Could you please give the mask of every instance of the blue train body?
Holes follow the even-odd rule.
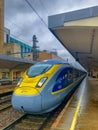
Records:
[[[22,79],[19,83],[18,87],[16,87],[12,97],[12,105],[15,109],[24,111],[24,112],[32,114],[41,114],[52,111],[54,109],[59,105],[61,104],[61,103],[68,94],[79,84],[86,75],[86,73],[84,70],[78,69],[72,66],[66,62],[62,60],[56,60],[54,59],[50,60],[50,59],[38,63],[31,67],[24,75]]]

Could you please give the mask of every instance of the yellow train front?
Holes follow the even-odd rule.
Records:
[[[81,70],[73,67],[69,64],[62,60],[50,59],[38,63],[32,66],[28,69],[20,80],[18,84],[13,93],[12,98],[12,106],[16,109],[22,111],[26,112],[24,113],[37,114],[41,114],[52,111],[54,109],[61,103],[68,94],[70,92],[78,85],[85,76],[86,74],[87,73],[83,71],[85,70]]]

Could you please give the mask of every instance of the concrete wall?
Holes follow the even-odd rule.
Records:
[[[47,59],[59,58],[61,57],[57,57],[59,56],[52,54],[54,53],[46,52],[40,52],[39,55],[38,59],[36,60],[39,61]]]
[[[15,43],[12,44],[10,43],[6,44],[4,44],[4,48],[3,46],[4,50],[4,54],[15,57],[20,58],[21,58],[21,54],[20,51],[21,53],[20,45],[19,45]]]
[[[0,79],[3,78],[8,78],[9,76],[9,69],[0,69]]]
[[[98,78],[98,68],[97,67],[93,67],[90,71],[90,76],[95,77],[93,78]]]
[[[32,57],[32,53],[28,53],[26,54],[25,54],[24,58],[30,60],[34,59]]]
[[[0,79],[10,79],[8,80],[13,81],[15,79],[19,79],[21,76],[22,78],[22,76],[24,72],[24,70],[17,70],[13,69],[15,70],[5,69],[0,69]]]
[[[37,61],[42,61],[43,60],[56,58],[61,59],[60,57],[50,52],[44,51],[43,52],[39,52],[38,55]],[[27,53],[24,58],[27,59],[32,60],[32,53]]]

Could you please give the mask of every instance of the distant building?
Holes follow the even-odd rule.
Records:
[[[4,43],[10,43],[10,30],[8,28],[4,28]]]
[[[38,51],[37,61],[39,61],[43,60],[57,58],[55,59],[60,59],[62,58],[58,56],[57,53],[56,51],[56,53],[47,51],[48,50],[43,50],[45,51]],[[26,54],[24,58],[27,59],[32,60],[32,53],[27,53],[29,54]]]
[[[4,53],[3,52],[3,48],[4,40],[4,0],[0,0],[0,54]]]
[[[26,53],[32,52],[32,47],[21,41],[14,38],[10,37],[10,43],[15,43],[19,45],[20,47],[20,52],[18,53],[21,53],[21,57],[23,57],[27,54]]]
[[[4,47],[4,54],[5,54],[16,57],[21,58],[23,58],[24,57],[26,53],[32,52],[32,47],[21,41],[14,38],[10,36],[10,30],[6,28],[5,27],[4,40],[4,44],[5,42]]]
[[[6,28],[5,28],[4,43],[5,41],[4,48],[4,53],[8,55],[20,58],[24,58],[29,60],[33,60],[33,52],[32,47],[23,42],[12,37],[10,37],[10,30]],[[46,50],[42,51],[37,50],[37,61],[39,61],[47,59],[59,58],[60,60],[60,58],[57,54],[56,50],[50,52]]]
[[[51,59],[55,58],[60,59],[60,57],[56,54],[58,53],[50,52],[45,50],[41,52],[39,52],[39,56],[37,60],[38,61],[49,59]]]

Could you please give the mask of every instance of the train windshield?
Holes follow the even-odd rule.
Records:
[[[51,64],[36,64],[32,66],[32,68],[31,66],[27,72],[27,74],[29,77],[33,77],[44,73],[49,70],[52,66]]]

